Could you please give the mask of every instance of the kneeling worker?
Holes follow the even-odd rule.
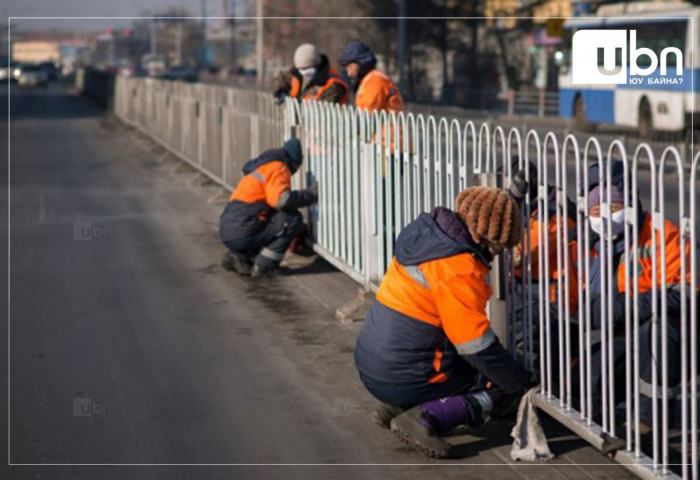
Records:
[[[286,251],[303,224],[303,219],[298,209],[314,204],[317,200],[317,188],[315,183],[309,190],[291,191],[291,178],[303,161],[301,145],[298,139],[290,139],[284,143],[283,148],[265,151],[258,157],[247,162],[243,168],[244,175],[233,192],[220,218],[220,238],[229,250],[222,261],[223,267],[243,275],[261,276],[276,272]]]
[[[382,404],[375,413],[375,421],[428,456],[443,457],[450,455],[451,446],[440,437],[461,425],[476,426],[513,408],[526,387],[533,384],[533,376],[504,349],[491,329],[485,310],[491,291],[487,278],[494,255],[517,244],[521,234],[519,205],[513,197],[524,193],[510,195],[501,189],[484,187],[471,187],[458,194],[455,211],[441,207],[421,215],[401,231],[396,244],[396,254],[381,284],[359,335],[355,352],[355,362],[364,385]]]

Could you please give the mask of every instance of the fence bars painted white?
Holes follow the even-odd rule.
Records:
[[[408,113],[370,113],[345,106],[288,100],[282,107],[274,104],[272,95],[227,87],[183,84],[147,79],[118,77],[115,90],[115,113],[126,123],[135,126],[215,182],[230,190],[239,181],[242,163],[293,135],[302,139],[306,162],[292,181],[297,189],[319,181],[320,202],[308,212],[317,252],[368,289],[376,289],[392,259],[394,242],[401,229],[419,214],[440,205],[450,207],[458,191],[476,184],[495,184],[507,187],[514,172],[532,161],[538,170],[536,198],[526,197],[521,218],[524,232],[520,247],[504,254],[491,273],[496,302],[505,300],[505,345],[541,376],[543,389],[537,404],[600,449],[621,439],[616,458],[643,477],[698,479],[698,190],[700,153],[687,171],[676,148],[669,147],[659,154],[642,142],[630,156],[621,142],[613,141],[605,151],[599,140],[591,136],[582,146],[572,134],[560,139],[553,133],[526,132]],[[613,232],[611,192],[613,159],[623,162],[624,207],[622,241],[607,232]],[[594,179],[606,191],[601,197],[602,237],[592,234],[588,184]],[[596,178],[590,178],[589,167],[600,164]],[[651,315],[641,319],[643,301]]]

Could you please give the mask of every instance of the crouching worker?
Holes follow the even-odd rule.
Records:
[[[401,232],[397,240],[395,256],[381,284],[359,335],[355,352],[355,362],[363,385],[382,403],[375,413],[375,421],[428,456],[449,457],[451,445],[440,437],[461,425],[476,426],[514,406],[527,386],[532,383],[531,376],[501,345],[491,329],[485,307],[492,291],[486,280],[494,255],[517,244],[520,238],[519,207],[516,201],[502,189],[472,186],[460,193],[455,202],[455,211],[440,207],[421,215]]]
[[[298,139],[289,139],[281,149],[272,149],[249,161],[243,167],[243,177],[232,194],[220,218],[220,238],[229,250],[222,261],[222,265],[225,269],[234,271],[242,275],[260,276],[275,273],[289,246],[304,224],[299,209],[317,202],[317,189],[316,185],[306,190],[292,191],[290,187],[292,174],[300,167],[303,158],[301,145]]]

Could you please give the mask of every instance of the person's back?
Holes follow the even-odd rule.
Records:
[[[298,209],[315,203],[317,197],[315,187],[304,190],[297,191],[291,190],[291,177],[301,163],[303,156],[300,142],[296,139],[289,139],[282,148],[269,150],[245,164],[243,171],[244,175],[231,195],[227,204],[220,217],[219,231],[222,242],[227,246],[228,250],[222,262],[223,267],[243,275],[262,275],[276,271],[287,249],[296,235],[303,226],[303,221]],[[254,264],[251,257],[255,257]]]
[[[366,45],[360,42],[355,42],[346,46],[338,61],[345,69],[348,76],[351,80],[352,86],[355,92],[355,106],[359,109],[364,109],[371,112],[376,111],[401,112],[404,108],[403,99],[397,86],[390,80],[386,74],[376,69],[377,60],[371,49]]]
[[[455,215],[445,209],[438,208],[430,214],[425,213],[406,227],[397,238],[396,254],[379,288],[372,306],[358,338],[355,358],[357,367],[361,374],[371,379],[399,383],[441,383],[448,380],[446,372],[452,372],[454,363],[462,363],[459,350],[467,351],[471,341],[485,345],[495,339],[484,312],[491,290],[486,281],[491,255],[465,235],[466,229],[459,229]],[[449,378],[450,381],[467,381],[472,379]],[[454,238],[449,235],[450,227]]]
[[[359,109],[365,109],[369,111],[380,111],[384,110],[397,113],[404,110],[404,103],[398,87],[390,80],[386,74],[374,68],[368,72],[360,81],[355,98],[355,106]]]
[[[425,455],[441,457],[449,454],[450,446],[439,437],[461,424],[478,426],[491,415],[497,416],[514,404],[532,377],[502,346],[490,326],[485,307],[491,294],[487,279],[493,255],[516,244],[519,237],[519,208],[515,199],[500,189],[483,187],[465,189],[457,198],[455,211],[440,207],[422,215],[403,229],[397,240],[396,255],[383,279],[357,340],[355,363],[364,386],[383,403],[375,413],[375,421],[418,447]]]

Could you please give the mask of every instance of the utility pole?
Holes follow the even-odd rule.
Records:
[[[399,19],[398,28],[398,41],[397,58],[399,77],[399,90],[405,93],[405,70],[404,66],[406,54],[406,0],[398,0]]]
[[[263,0],[256,0],[256,36],[257,74],[258,85],[262,86],[264,81],[264,69],[263,46]]]
[[[177,65],[182,65],[182,36],[183,38],[182,31],[182,20],[178,18],[176,28],[176,51]]]
[[[229,49],[230,47],[230,58],[232,67],[236,68],[237,62],[236,40],[235,35],[236,9],[236,0],[231,0],[231,5],[230,18],[228,24],[229,24],[230,40]]]
[[[156,41],[157,43],[156,32],[155,17],[151,19],[150,24],[150,52],[151,54],[155,54],[157,49],[157,46]]]

